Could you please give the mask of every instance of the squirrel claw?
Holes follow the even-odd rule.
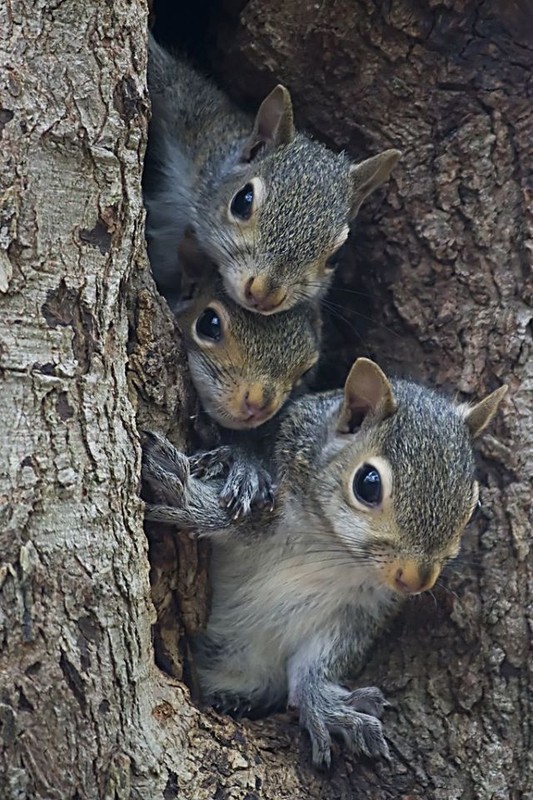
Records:
[[[231,449],[225,446],[221,446],[212,450],[196,454],[188,458],[191,472],[194,477],[206,480],[221,476],[229,471],[233,462],[232,453]]]
[[[385,698],[380,689],[376,687],[365,687],[351,691],[348,701],[351,706],[358,711],[380,719],[385,708],[391,705]]]
[[[220,507],[228,511],[234,521],[246,516],[250,513],[253,508],[268,508],[272,511],[275,505],[276,488],[273,484],[269,473],[260,466],[250,462],[248,456],[237,449],[224,445],[209,451],[199,453],[189,457],[189,467],[192,476],[205,481],[225,475],[225,482],[220,495]]]
[[[248,701],[238,696],[223,693],[213,696],[211,703],[214,709],[219,713],[227,715],[237,719],[238,719],[251,713],[252,707]]]
[[[311,740],[313,762],[317,767],[330,766],[331,733],[340,735],[346,747],[352,752],[372,758],[382,757],[390,761],[389,749],[384,737],[382,725],[378,717],[382,710],[384,698],[380,690],[375,687],[368,687],[350,692],[340,687],[325,686],[321,691],[310,693],[300,710],[300,723],[308,732]],[[369,712],[357,710],[357,706],[364,708]]]
[[[323,748],[315,748],[313,745],[312,752],[312,760],[315,767],[320,771],[326,773],[330,771],[332,763],[331,754],[331,745],[328,741],[327,747]]]
[[[220,504],[226,508],[235,521],[246,516],[255,508],[274,507],[276,490],[271,481],[270,476],[262,467],[254,467],[246,463],[236,462],[229,471],[228,477],[220,495]]]
[[[218,488],[196,479],[190,475],[189,458],[178,450],[164,437],[156,433],[149,433],[144,439],[142,463],[143,498],[147,504],[145,508],[145,518],[151,522],[159,522],[171,525],[185,532],[193,538],[212,535],[216,532],[228,526],[228,516],[217,509]],[[149,489],[146,494],[143,489]]]
[[[356,754],[362,754],[370,758],[383,758],[390,761],[390,752],[384,737],[381,722],[374,716],[354,711],[351,715],[343,715],[342,723],[335,730],[341,735],[348,750]]]

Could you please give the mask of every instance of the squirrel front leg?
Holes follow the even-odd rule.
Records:
[[[205,482],[191,476],[188,457],[179,451],[164,437],[157,433],[145,432],[143,446],[142,478],[145,485],[149,487],[152,502],[146,502],[145,518],[150,521],[172,524],[181,529],[194,532],[197,536],[208,536],[225,531],[234,525],[231,515],[228,511],[220,506],[219,498],[221,483],[217,481]]]
[[[380,689],[376,687],[367,687],[351,690],[344,687],[339,681],[355,667],[360,667],[374,639],[376,626],[372,624],[360,631],[353,630],[353,621],[349,628],[341,628],[317,635],[298,650],[288,663],[289,706],[298,709],[300,725],[307,730],[311,741],[313,763],[320,768],[329,768],[331,761],[331,733],[340,734],[347,748],[353,752],[375,758],[380,756],[389,759],[389,749],[384,737],[382,725],[380,718],[387,703]]]
[[[234,520],[248,515],[253,508],[266,508],[273,510],[275,502],[276,487],[273,482],[270,473],[247,451],[237,446],[231,447],[224,445],[212,450],[198,453],[190,457],[189,461],[192,475],[199,478],[208,479],[225,475],[223,486],[219,498],[222,505],[226,507]]]

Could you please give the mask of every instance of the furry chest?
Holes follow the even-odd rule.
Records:
[[[214,696],[220,693],[247,699],[253,706],[282,701],[287,691],[287,668],[289,659],[316,636],[334,631],[341,636],[357,635],[358,626],[368,626],[369,617],[379,617],[390,596],[375,584],[374,574],[359,566],[339,551],[336,555],[324,547],[312,546],[308,540],[300,546],[294,546],[293,536],[288,547],[285,537],[281,535],[240,548],[229,547],[218,544],[213,547],[211,578],[213,591],[212,606],[207,630],[199,648],[201,680],[205,696]]]
[[[372,570],[356,564],[341,550],[335,552],[323,546],[314,546],[308,541],[303,548],[285,547],[281,541],[276,545],[271,539],[243,554],[220,550],[213,554],[212,570],[213,602],[208,628],[210,633],[224,640],[239,640],[239,650],[263,650],[265,658],[284,659],[289,657],[308,639],[323,630],[335,626],[348,610],[355,622],[358,616],[381,616],[384,605],[389,604],[390,593],[379,586]]]

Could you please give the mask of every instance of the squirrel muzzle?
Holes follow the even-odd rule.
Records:
[[[395,591],[402,594],[415,595],[430,589],[433,587],[441,571],[441,566],[437,564],[433,564],[421,563],[415,560],[403,559],[396,559],[391,563],[384,565],[380,570],[387,585]]]
[[[288,292],[282,287],[271,287],[269,282],[266,278],[258,276],[249,278],[244,289],[244,298],[246,307],[253,311],[266,314],[277,312],[282,308],[287,298]]]

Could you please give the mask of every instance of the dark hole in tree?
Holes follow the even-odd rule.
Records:
[[[354,224],[348,241],[340,253],[333,286],[323,303],[324,339],[320,369],[313,388],[319,390],[341,387],[356,356],[376,357],[386,367],[395,368],[394,354],[395,340],[399,340],[400,320],[383,315],[387,286],[394,280],[395,266],[376,255],[375,238],[380,225],[380,207],[386,188],[377,190],[363,206]],[[223,55],[218,45],[220,29],[230,29],[246,1],[240,0],[198,0],[194,3],[176,3],[171,0],[156,0],[153,7],[153,33],[160,43],[178,53],[185,53],[197,67],[207,74],[242,107],[254,113],[267,92],[278,80],[283,81],[283,75],[273,75],[269,87],[247,84],[244,98],[227,79],[221,79]],[[174,539],[173,530],[159,526],[159,534],[150,542],[151,582],[158,618],[154,631],[155,661],[161,669],[174,677],[184,678],[192,689],[193,697],[198,695],[194,679],[194,666],[190,661],[186,640],[187,630],[181,623],[180,603],[175,583],[173,588],[166,586],[167,599],[161,602],[163,594],[160,579],[163,565],[167,583],[170,570],[174,569],[178,575],[178,550],[171,543]],[[298,96],[293,96],[298,126],[312,135],[316,134],[298,114]],[[348,153],[354,161],[362,160],[374,153],[362,151]],[[208,559],[208,545],[200,543],[201,558]]]

